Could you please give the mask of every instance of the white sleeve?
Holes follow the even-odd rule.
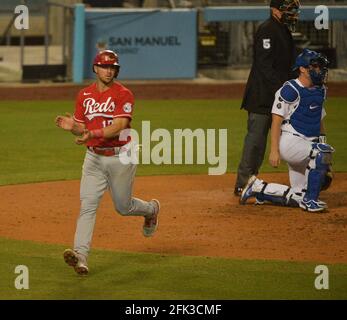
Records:
[[[279,90],[275,93],[275,97],[271,113],[274,114],[278,115],[284,118],[286,118],[286,117],[288,110],[288,103],[286,102],[281,98],[280,97],[280,90]]]

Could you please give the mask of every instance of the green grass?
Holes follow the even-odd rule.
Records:
[[[1,141],[0,164],[0,185],[54,180],[79,179],[85,149],[74,144],[72,135],[56,128],[54,124],[55,115],[73,112],[73,102],[69,101],[46,101],[12,102],[0,102],[0,127]],[[240,100],[162,100],[160,101],[138,101],[136,107],[133,128],[141,132],[141,120],[151,120],[151,132],[157,128],[165,128],[172,133],[173,129],[186,128],[194,129],[199,128],[228,128],[228,172],[236,170],[240,156],[246,129],[246,112],[239,109]],[[329,98],[326,108],[328,113],[326,124],[328,135],[328,142],[336,148],[336,152],[334,156],[334,171],[347,171],[347,134],[345,122],[347,115],[347,99],[341,98]],[[207,163],[206,165],[138,165],[138,175],[182,174],[207,174],[207,168],[211,166]],[[262,171],[274,171],[265,160]],[[283,164],[278,171],[286,171],[286,166]],[[157,141],[151,145],[157,145]]]
[[[88,277],[81,277],[75,274],[72,268],[65,265],[62,258],[63,246],[42,244],[28,241],[11,240],[0,238],[0,299],[347,299],[347,265],[328,265],[329,271],[329,290],[318,290],[313,287],[315,278],[314,269],[318,263],[308,263],[269,261],[237,260],[216,258],[177,256],[153,254],[121,253],[93,249],[89,261],[90,273]],[[29,269],[29,290],[17,290],[14,285],[15,280],[18,275],[14,272],[16,265],[26,265]]]
[[[330,278],[330,290],[315,290],[314,285],[315,276],[314,269],[318,263],[305,263],[278,261],[242,260],[150,254],[122,253],[93,249],[89,262],[91,272],[89,277],[85,278],[78,277],[62,260],[63,246],[4,239],[0,239],[0,299],[205,299],[347,299],[347,265],[338,264],[329,266]],[[73,102],[12,102],[0,102],[0,132],[1,136],[0,169],[0,185],[56,180],[79,179],[85,148],[76,146],[73,141],[73,136],[56,128],[54,124],[55,115],[73,111]],[[137,101],[133,128],[140,130],[142,120],[151,120],[151,131],[157,128],[165,128],[172,133],[175,128],[228,128],[228,171],[235,171],[239,160],[246,127],[246,112],[239,110],[240,100],[214,100],[166,101]],[[347,171],[347,134],[344,120],[347,116],[347,99],[337,98],[330,98],[327,103],[327,121],[328,141],[336,148],[334,167],[336,171]],[[208,165],[139,165],[138,175],[180,174],[206,174]],[[15,290],[14,281],[17,276],[14,272],[16,265],[25,265],[29,267],[30,277],[30,290]],[[262,171],[274,171],[265,161]],[[286,171],[286,166],[282,165],[279,171]]]

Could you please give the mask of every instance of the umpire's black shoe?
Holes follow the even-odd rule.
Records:
[[[234,191],[234,195],[237,196],[241,196],[243,189],[242,187],[235,187]]]

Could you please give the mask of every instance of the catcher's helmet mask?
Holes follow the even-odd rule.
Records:
[[[293,70],[297,70],[301,67],[308,69],[311,80],[314,85],[319,86],[323,85],[327,81],[328,73],[328,67],[329,61],[325,55],[305,48],[301,54],[296,58],[295,65]]]

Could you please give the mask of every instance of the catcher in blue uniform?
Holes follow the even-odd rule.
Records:
[[[332,180],[332,159],[333,147],[326,143],[326,138],[323,120],[326,114],[323,104],[326,97],[326,89],[325,84],[328,71],[328,60],[323,54],[306,49],[296,58],[295,69],[299,71],[299,77],[286,82],[276,93],[272,111],[271,142],[271,150],[269,158],[270,163],[273,167],[277,167],[282,159],[286,161],[289,169],[290,187],[274,183],[268,183],[254,176],[249,179],[240,197],[240,203],[244,204],[250,197],[255,197],[257,204],[262,204],[267,201],[275,204],[298,207],[311,212],[318,212],[327,209],[327,204],[319,199],[320,191],[329,187]]]

